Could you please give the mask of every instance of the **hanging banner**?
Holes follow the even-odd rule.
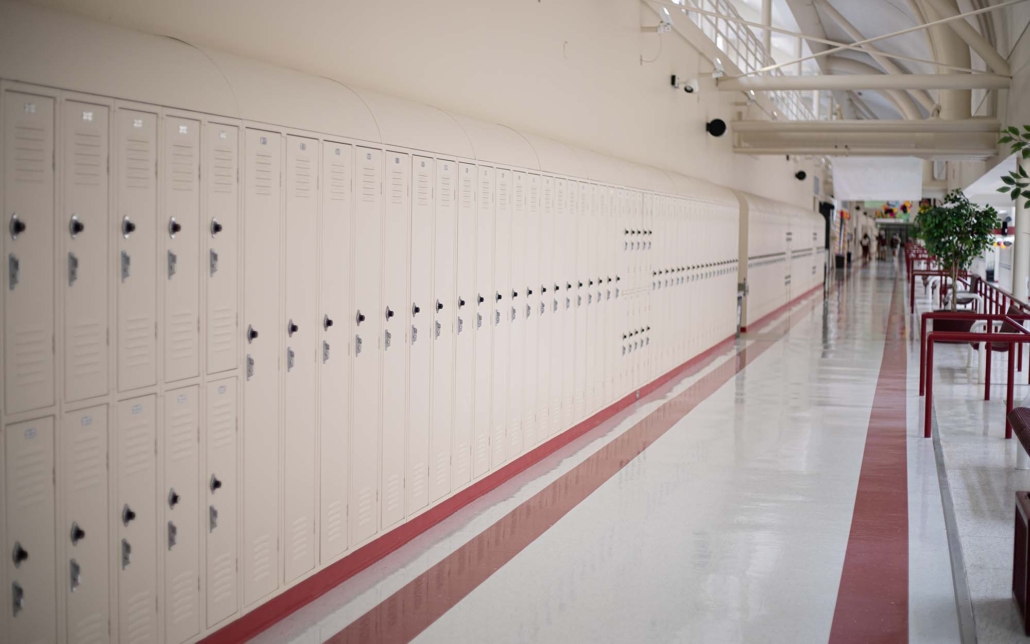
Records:
[[[923,160],[912,157],[834,157],[833,162],[834,197],[839,200],[869,201],[888,201],[893,202],[918,201],[922,193]]]

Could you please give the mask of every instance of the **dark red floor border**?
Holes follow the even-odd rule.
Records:
[[[907,462],[907,346],[904,337],[902,281],[896,278],[892,293],[882,360],[874,396],[859,479],[852,522],[829,640],[830,644],[903,644],[908,642],[908,598],[909,594]]]
[[[712,362],[719,352],[732,345],[735,338],[730,336],[695,357],[640,388],[638,397],[636,390],[566,431],[545,442],[441,503],[276,596],[201,640],[199,644],[235,644],[253,637],[383,558],[477,499],[637,402],[675,378],[695,373]],[[799,296],[776,311],[781,313],[820,289],[821,285]],[[748,353],[743,350],[737,354],[738,371],[744,367],[740,359]],[[773,314],[763,317],[762,323],[771,322]]]

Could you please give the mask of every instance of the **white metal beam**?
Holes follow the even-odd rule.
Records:
[[[853,90],[858,89],[871,90],[890,89],[909,90],[918,89],[959,90],[982,89],[1007,89],[1011,83],[1010,77],[988,74],[971,75],[967,74],[902,74],[900,75],[847,75],[777,76],[725,78],[717,81],[718,89],[722,91],[776,91],[799,90]]]
[[[1001,124],[996,120],[975,118],[964,120],[947,121],[936,119],[930,119],[918,121],[896,120],[865,120],[772,121],[762,120],[733,121],[730,125],[733,132],[744,133],[886,133],[999,133]]]
[[[1009,64],[999,53],[995,47],[965,20],[958,20],[950,23],[951,28],[982,58],[991,71],[998,74],[1007,75],[1011,73]],[[927,4],[932,11],[941,17],[954,17],[958,12],[948,3],[941,0],[929,0]]]

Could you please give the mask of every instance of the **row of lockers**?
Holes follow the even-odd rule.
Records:
[[[739,216],[735,207],[156,108],[25,90],[4,92],[4,212],[8,218],[4,293],[5,535],[11,559],[4,567],[6,633],[12,642],[187,642],[198,637],[419,513],[726,337],[735,331]]]

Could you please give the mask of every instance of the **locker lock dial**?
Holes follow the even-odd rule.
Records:
[[[437,299],[436,306],[436,310],[439,311],[443,309],[443,304],[438,300]]]
[[[362,314],[360,310],[358,310],[356,314],[356,324],[358,325],[366,319],[366,315]]]
[[[460,308],[464,306],[466,302],[465,301],[464,299],[459,297],[458,307]]]
[[[180,223],[176,221],[174,217],[171,217],[169,220],[168,229],[170,238],[174,238],[176,234],[182,230],[182,227]]]
[[[218,219],[212,218],[211,225],[210,224],[211,235],[214,236],[221,232],[223,229],[223,225],[216,220]]]
[[[299,330],[299,327],[291,319],[288,323],[287,330],[290,337]]]
[[[215,475],[212,475],[210,482],[210,488],[212,493],[221,488],[223,484]]]
[[[21,220],[17,214],[13,214],[11,218],[9,228],[12,239],[15,239],[27,229],[27,225]]]
[[[419,313],[421,309],[420,308],[417,304],[413,303],[412,306],[412,314],[413,318],[417,313]]]
[[[172,487],[169,492],[168,503],[170,508],[174,508],[180,500],[180,495]]]
[[[332,319],[326,314],[324,317],[323,324],[324,328],[326,331],[331,327],[332,327],[334,323]]]
[[[72,238],[74,238],[80,233],[84,231],[85,226],[79,219],[77,215],[72,215],[69,225],[69,231]]]
[[[385,312],[386,320],[390,320],[394,315],[394,311],[388,306]]]
[[[484,303],[485,299],[484,298],[482,295],[478,295],[478,303]]]
[[[123,525],[127,526],[128,524],[136,518],[136,514],[126,503],[123,507],[122,517]]]
[[[124,238],[128,239],[131,234],[136,230],[136,225],[132,222],[128,216],[124,216],[122,223],[122,233]]]
[[[73,545],[76,545],[78,541],[84,538],[86,535],[85,531],[75,522],[73,522],[71,532],[71,540]]]
[[[16,542],[13,550],[12,557],[15,567],[20,567],[20,564],[29,558],[29,553],[23,548],[19,542]]]
[[[248,325],[247,337],[248,343],[252,342],[254,339],[258,338],[258,333],[252,326]]]

